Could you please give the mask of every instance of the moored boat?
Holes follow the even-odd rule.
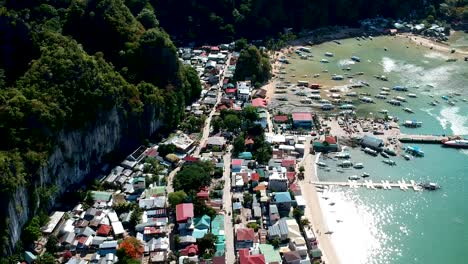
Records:
[[[413,120],[407,120],[402,124],[406,127],[411,128],[417,128],[422,126],[422,122],[420,122]]]
[[[404,154],[403,157],[405,160],[410,160],[410,156],[406,154]]]
[[[391,166],[397,165],[396,164],[396,162],[392,160],[388,159],[384,160],[383,159],[383,163],[387,164]]]
[[[356,169],[360,169],[364,168],[364,167],[363,163],[356,163],[353,167]]]
[[[374,150],[370,148],[366,147],[365,149],[364,147],[364,152],[366,153],[374,156],[377,155],[377,151]]]
[[[365,172],[363,173],[362,173],[361,177],[364,178],[370,177],[370,174]]]
[[[404,111],[410,113],[414,113],[412,109],[405,107],[407,108],[403,108]]]
[[[351,180],[359,180],[360,178],[360,177],[356,175],[351,175],[353,176],[349,176],[348,179]]]
[[[462,139],[460,140],[451,140],[443,142],[444,146],[448,147],[459,148],[468,148],[468,140]]]
[[[389,158],[389,155],[387,153],[383,152],[381,152],[380,155],[385,158]]]
[[[360,58],[356,56],[352,56],[351,59],[352,60],[356,62],[360,62],[362,60]]]

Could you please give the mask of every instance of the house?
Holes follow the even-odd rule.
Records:
[[[308,112],[296,112],[292,113],[293,126],[294,128],[298,128],[311,129],[313,125],[313,118],[312,113]]]
[[[267,92],[265,89],[260,89],[255,93],[255,97],[260,98],[264,98],[262,99],[266,98]]]
[[[250,98],[252,88],[251,83],[250,81],[244,81],[242,82],[237,82],[237,99],[242,101],[247,102]]]
[[[133,183],[133,187],[135,191],[140,191],[145,189],[146,187],[145,177],[140,177],[142,176],[134,178]]]
[[[115,222],[112,222],[111,224],[113,232],[115,236],[122,236],[125,232],[125,231],[121,222],[119,221]]]
[[[295,251],[291,251],[289,252],[285,252],[283,255],[283,260],[285,264],[300,264],[302,259],[299,253]]]
[[[297,207],[301,209],[302,210],[304,210],[306,206],[306,204],[305,200],[302,195],[296,195],[295,198],[296,203]]]
[[[266,100],[262,98],[255,98],[257,99],[253,99],[251,103],[253,107],[260,108],[266,108],[268,104],[267,100]]]
[[[194,256],[198,255],[198,245],[192,244],[188,246],[181,250],[180,251],[180,255],[183,256]]]
[[[186,155],[188,156],[183,157],[185,158],[183,159],[186,164],[191,164],[199,161],[199,158],[197,157]]]
[[[296,160],[290,159],[284,159],[283,161],[282,159],[281,166],[287,168],[288,171],[294,171],[296,166]]]
[[[244,162],[244,160],[242,159],[234,159],[231,161],[231,165],[232,171],[239,172],[241,169]]]
[[[266,264],[265,258],[264,255],[260,254],[250,255],[250,253],[249,249],[240,249],[238,255],[239,253],[239,263],[242,264]]]
[[[213,137],[209,137],[206,141],[206,147],[209,148],[218,147],[220,150],[223,149],[226,143],[226,141],[224,137],[220,137],[217,136]]]
[[[286,123],[290,120],[289,119],[287,115],[276,115],[275,117],[274,115],[273,121],[276,123]]]
[[[279,250],[274,248],[272,245],[268,244],[260,244],[259,246],[259,250],[262,255],[264,255],[266,264],[273,264],[282,263],[282,261]]]
[[[270,191],[275,192],[283,192],[287,191],[288,187],[288,181],[285,175],[276,171],[273,171],[270,175],[268,181],[269,179],[269,183],[268,187]]]
[[[197,198],[201,200],[209,200],[209,189],[206,187],[202,189],[197,193]]]
[[[194,216],[194,208],[192,203],[184,203],[176,205],[176,221],[179,223],[186,223],[191,222]]]
[[[199,238],[201,238],[208,233],[211,225],[211,218],[207,215],[203,215],[202,217],[196,218],[195,218],[193,222],[194,224],[194,232],[193,230],[192,236],[198,239]]]
[[[276,204],[279,212],[280,212],[280,215],[288,215],[290,211],[292,203],[292,200],[289,192],[278,192],[274,194],[272,198],[272,202]]]
[[[265,129],[268,125],[268,116],[267,112],[263,109],[260,109],[258,112],[258,120],[257,120],[253,123],[258,124]]]
[[[101,244],[99,245],[99,249],[98,253],[101,255],[105,255],[110,253],[115,254],[117,250],[117,248],[118,242],[115,240],[111,240],[113,241],[105,241]]]
[[[109,235],[111,230],[111,226],[110,225],[102,224],[99,228],[96,233],[99,236],[105,236],[105,237]]]
[[[237,250],[242,249],[248,249],[252,247],[253,247],[254,237],[255,239],[254,229],[250,228],[238,228],[236,231],[236,240],[235,245]]]
[[[363,135],[365,136],[362,138],[360,143],[363,148],[367,147],[376,150],[380,150],[384,145],[384,143],[382,139],[367,135]]]
[[[217,240],[216,238],[215,247],[216,251],[215,255],[224,255],[225,249],[225,241],[224,220],[224,215],[216,215],[212,221],[211,224],[211,233],[216,236]]]
[[[295,181],[296,177],[296,172],[293,171],[291,172],[292,171],[286,173],[286,178],[287,178],[289,183],[293,183]]]
[[[293,251],[297,252],[300,257],[303,258],[307,257],[307,252],[308,250],[305,239],[302,237],[297,237],[293,239],[290,239],[289,246],[289,248]]]
[[[289,233],[287,224],[285,220],[286,219],[281,219],[273,225],[269,226],[268,229],[268,238],[272,240],[277,238],[283,241],[287,239]]]
[[[280,218],[280,217],[277,205],[275,204],[270,204],[269,207],[269,217],[270,225],[274,225]]]

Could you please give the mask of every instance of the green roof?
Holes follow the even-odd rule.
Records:
[[[316,249],[312,249],[311,252],[312,257],[317,258],[321,257],[322,255],[322,253],[320,249],[318,248],[314,248]]]
[[[259,247],[261,254],[263,254],[265,258],[266,262],[266,263],[270,263],[275,262],[281,263],[282,261],[279,251],[280,250],[275,250],[273,246],[269,244],[260,244]]]
[[[212,220],[211,225],[212,228],[211,232],[216,236],[223,236],[224,238],[224,215],[218,215]],[[220,231],[223,231],[223,233],[220,233]]]
[[[194,221],[194,227],[197,229],[209,229],[210,227],[211,218],[207,215],[203,215],[202,217],[195,218]]]
[[[150,189],[145,190],[145,194],[146,198],[148,198],[154,196],[162,196],[166,194],[166,186],[157,186]]]
[[[92,191],[91,193],[94,200],[97,201],[110,201],[112,197],[112,193],[108,192],[100,191]]]
[[[253,157],[251,152],[242,152],[241,154],[240,152],[238,157],[241,159],[252,159],[252,157]]]
[[[257,169],[257,173],[261,176],[259,177],[265,177],[265,175],[266,175],[264,170],[262,169]]]

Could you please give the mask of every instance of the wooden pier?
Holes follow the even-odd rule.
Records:
[[[401,190],[405,191],[409,189],[413,189],[415,191],[421,191],[424,189],[416,183],[416,182],[412,180],[408,182],[404,180],[400,180],[396,182],[391,182],[384,180],[378,182],[374,182],[371,180],[364,180],[363,182],[359,182],[355,180],[349,180],[346,182],[327,182],[323,181],[317,182],[311,182],[316,186],[338,186],[354,188],[365,187],[368,189],[379,189],[390,190],[393,188],[397,188]]]
[[[407,143],[428,143],[442,144],[442,141],[449,140],[449,136],[445,136],[427,135],[413,135],[401,134],[396,137],[400,142]]]

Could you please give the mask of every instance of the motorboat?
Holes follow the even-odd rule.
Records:
[[[430,183],[419,183],[418,185],[422,187],[423,189],[428,190],[436,190],[442,188],[436,183],[428,182]]]
[[[408,108],[403,108],[404,111],[410,113],[414,113],[412,109]]]
[[[382,87],[381,90],[384,91],[390,91],[390,88],[384,87]]]
[[[419,147],[415,146],[414,147],[412,146],[407,146],[405,149],[406,152],[409,153],[414,156],[420,157],[424,157],[424,151],[422,151]]]
[[[380,99],[387,99],[387,97],[386,96],[381,94],[378,94],[374,96],[375,98]]]
[[[383,152],[381,152],[380,155],[385,158],[389,158],[389,155],[387,153]]]
[[[382,91],[378,93],[380,94],[378,95],[381,95],[386,96],[390,94],[388,91]]]
[[[407,87],[396,85],[398,86],[394,86],[392,89],[396,91],[408,91],[408,88]]]
[[[349,176],[348,179],[351,180],[359,180],[360,178],[360,177],[356,175],[351,175],[353,176]]]
[[[390,101],[386,101],[390,104],[396,106],[400,106],[401,104],[401,102],[397,100],[388,100]]]
[[[374,150],[370,148],[366,147],[363,151],[366,153],[374,156],[377,155],[377,151]]]
[[[422,122],[420,122],[413,120],[407,120],[402,124],[406,127],[411,128],[417,128],[422,126]]]
[[[320,167],[327,167],[328,165],[323,162],[317,162],[317,165]]]
[[[387,148],[385,150],[384,148],[384,153],[385,153],[391,156],[396,156],[396,152],[394,150]]]
[[[344,110],[355,109],[355,106],[351,104],[344,104],[339,107],[339,108]]]
[[[352,56],[351,59],[352,60],[356,62],[360,62],[362,60],[360,58],[356,56]]]
[[[408,97],[415,98],[417,97],[417,95],[412,93],[410,93],[409,92]]]
[[[409,155],[405,154],[404,153],[403,158],[406,160],[410,160],[411,157]]]
[[[352,97],[356,97],[359,95],[355,92],[350,92],[345,95],[347,96]]]
[[[325,55],[325,56],[330,57],[334,57],[334,54],[330,52],[326,52]]]
[[[337,169],[336,171],[342,173],[345,171],[341,169]]]
[[[434,106],[438,105],[434,102],[430,102],[430,105]]]
[[[394,99],[399,101],[402,102],[406,102],[406,98],[400,96],[396,96]]]
[[[462,139],[460,140],[451,140],[443,142],[444,146],[448,147],[459,148],[468,148],[468,140]]]
[[[384,160],[383,159],[383,163],[387,164],[391,166],[395,166],[396,164],[396,162],[392,160],[388,159]]]
[[[326,59],[321,59],[320,62],[323,63],[328,63],[330,62]]]
[[[361,177],[364,178],[370,177],[370,174],[365,172],[363,173],[362,173]]]
[[[388,114],[388,110],[384,109],[383,109],[379,111],[379,113],[384,114]]]
[[[361,101],[365,103],[373,103],[373,99],[369,97],[363,97],[359,99],[361,100]]]
[[[350,161],[346,160],[341,163],[337,165],[344,168],[347,168],[353,166],[353,163]]]
[[[363,163],[356,163],[353,167],[356,169],[360,169],[364,168],[364,167]]]

